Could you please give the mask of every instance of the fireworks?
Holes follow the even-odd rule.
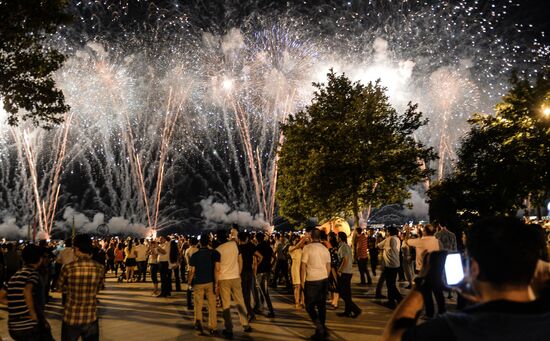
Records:
[[[52,44],[69,54],[69,59],[56,78],[72,109],[64,125],[49,132],[36,133],[30,126],[11,137],[4,135],[0,144],[2,212],[16,217],[21,225],[36,215],[42,228],[50,232],[63,207],[77,204],[80,210],[127,218],[130,222],[159,227],[192,221],[191,217],[198,217],[197,203],[203,199],[226,204],[235,211],[248,211],[270,224],[274,221],[277,166],[277,146],[284,141],[278,126],[289,114],[304,108],[312,98],[312,82],[323,81],[330,67],[362,82],[379,80],[387,87],[390,100],[399,111],[410,101],[418,103],[431,123],[416,137],[440,151],[437,177],[441,179],[452,166],[458,139],[465,130],[467,117],[477,111],[489,111],[505,90],[510,70],[515,67],[535,75],[541,60],[547,59],[549,48],[536,40],[522,47],[513,40],[515,32],[503,34],[497,27],[514,3],[483,5],[476,1],[435,2],[431,5],[418,1],[355,1],[327,6],[300,5],[295,7],[274,3],[267,10],[250,1],[250,10],[243,14],[240,7],[226,8],[224,20],[206,16],[205,3],[192,0],[184,6],[175,2],[162,8],[143,2],[114,2],[97,0],[71,3],[78,23],[64,29],[52,40]],[[35,214],[20,214],[21,207],[37,207]],[[50,150],[37,147],[55,140]],[[36,136],[32,143],[23,136]]]

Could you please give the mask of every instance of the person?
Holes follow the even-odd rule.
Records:
[[[243,292],[243,296],[248,315],[249,322],[255,319],[255,315],[251,303],[251,299],[254,293],[256,265],[254,259],[255,259],[254,255],[256,251],[255,245],[250,242],[249,237],[249,233],[241,231],[238,235],[239,245],[239,253],[241,254],[242,258],[241,283]],[[257,291],[254,298],[256,302],[258,300]]]
[[[449,252],[456,252],[457,250],[457,244],[456,235],[452,232],[447,229],[447,227],[440,224],[438,224],[438,230],[434,235],[437,240],[441,243],[441,249],[446,251]]]
[[[383,250],[383,257],[384,269],[383,274],[384,274],[386,283],[388,300],[386,304],[388,307],[393,308],[402,300],[402,296],[396,286],[397,274],[400,267],[400,259],[399,255],[401,246],[399,238],[397,237],[398,231],[397,227],[392,225],[388,229],[389,236],[379,243],[378,247]]]
[[[356,238],[356,247],[355,254],[357,261],[358,268],[360,273],[360,284],[363,285],[372,284],[372,279],[370,273],[368,269],[368,236],[364,234],[362,228],[358,227],[356,230],[357,237]]]
[[[353,302],[351,289],[352,267],[352,256],[353,258],[351,247],[347,244],[348,237],[345,232],[339,232],[338,235],[339,244],[338,251],[339,266],[337,271],[338,277],[338,286],[340,297],[344,300],[345,306],[344,312],[336,314],[339,316],[356,318],[361,314],[362,310]]]
[[[115,250],[115,261],[114,259],[115,265],[115,276],[118,276],[118,270],[120,266],[122,273],[123,271],[122,277],[124,277],[125,268],[124,263],[124,245],[122,242],[118,242],[117,246]]]
[[[405,235],[403,241],[401,244],[402,263],[402,267],[406,281],[409,283],[404,289],[410,289],[413,287],[414,273],[414,264],[415,260],[413,256],[412,248],[408,244],[404,242],[405,240]]]
[[[219,280],[217,276],[220,272],[220,256],[219,252],[208,248],[209,242],[209,233],[202,233],[199,244],[200,248],[190,257],[189,263],[188,284],[194,287],[193,297],[194,299],[194,318],[195,328],[203,335],[202,318],[203,320],[202,311],[204,297],[206,294],[209,318],[208,322],[209,334],[213,336],[217,334],[217,322],[216,297],[214,287],[219,285]]]
[[[179,266],[180,266],[180,258],[179,249],[177,244],[177,240],[175,238],[170,241],[169,267],[170,271],[173,275],[175,279],[175,288],[177,292],[182,292],[181,286]],[[171,280],[170,282],[170,288],[171,286]]]
[[[59,251],[56,258],[54,268],[55,268],[54,275],[52,282],[55,290],[55,285],[61,271],[62,267],[74,261],[74,251],[72,247],[72,238],[67,238],[64,243],[64,248]]]
[[[284,233],[283,233],[278,236],[277,241],[275,248],[276,252],[275,251],[276,261],[274,275],[272,282],[272,287],[276,289],[279,281],[279,278],[283,277],[285,281],[285,284],[287,291],[290,291],[290,280],[288,268],[288,259],[287,257],[289,245]]]
[[[440,249],[441,242],[434,236],[435,232],[435,227],[430,224],[424,225],[424,234],[422,238],[418,239],[409,239],[410,232],[410,228],[406,226],[406,243],[410,246],[416,248],[416,264],[417,268],[421,273],[423,264],[423,259],[427,253],[441,250]],[[446,312],[445,299],[443,292],[444,287],[441,276],[437,281],[430,281],[430,287],[423,292],[427,296],[424,298],[426,317],[431,318],[435,315],[433,300],[434,295],[438,308],[438,315]]]
[[[190,242],[190,247],[185,250],[183,258],[185,258],[187,266],[188,267],[189,261],[190,261],[190,257],[197,251],[198,251],[199,247],[198,245],[199,241],[198,239],[193,237]],[[188,310],[192,310],[193,308],[192,287],[193,286],[188,286],[186,294],[187,298],[187,306]],[[210,235],[208,235],[208,239],[210,242]],[[188,269],[187,267],[187,272],[189,272],[189,267]]]
[[[93,250],[91,238],[85,234],[75,236],[73,244],[76,258],[75,261],[63,267],[58,280],[58,287],[67,294],[67,300],[64,309],[62,327],[62,341],[75,341],[82,337],[83,341],[94,341],[99,340],[99,326],[97,314],[97,295],[103,282],[104,276],[104,266],[96,262],[91,259]]]
[[[515,218],[498,216],[480,219],[469,229],[466,244],[470,264],[465,281],[461,287],[474,289],[462,291],[465,296],[477,303],[461,311],[442,314],[417,326],[416,319],[424,304],[423,287],[426,281],[422,279],[431,277],[430,261],[437,258],[439,252],[435,252],[426,257],[427,263],[415,287],[394,312],[385,328],[383,340],[401,340],[405,341],[422,340],[476,341],[481,340],[495,341],[526,340],[550,340],[550,308],[545,302],[535,299],[529,288],[540,253],[537,233],[529,226]]]
[[[303,248],[300,273],[301,279],[301,283],[304,283],[304,295],[306,311],[316,327],[316,331],[311,338],[315,340],[325,340],[328,336],[328,331],[326,327],[326,303],[328,288],[328,276],[331,270],[331,258],[328,250],[320,241],[321,233],[320,229],[313,229],[310,233],[311,242]]]
[[[338,241],[334,233],[332,231],[331,234],[328,238],[328,243],[325,243],[325,245],[328,249],[331,257],[331,270],[329,274],[328,283],[328,290],[330,294],[330,303],[333,308],[336,309],[338,308],[339,297],[338,282],[338,269],[340,262],[338,256]],[[321,240],[323,243],[323,231],[321,231]]]
[[[170,251],[170,238],[167,236],[161,236],[159,245],[157,247],[159,266],[160,277],[161,283],[161,292],[157,297],[171,297],[171,271],[169,267]]]
[[[29,244],[22,250],[23,267],[12,276],[7,284],[7,292],[3,290],[0,294],[0,298],[3,300],[7,299],[8,311],[8,328],[11,338],[16,341],[53,340],[50,326],[45,317],[44,311],[45,305],[44,293],[40,284],[40,275],[38,270],[43,261],[44,249],[36,245]]]
[[[154,288],[152,295],[155,296],[159,295],[158,284],[159,261],[158,260],[159,253],[158,252],[158,245],[156,240],[151,240],[148,249],[148,262],[150,271],[150,275]]]
[[[106,254],[106,272],[110,271],[113,272],[115,271],[115,244],[114,242],[110,242],[107,249]]]
[[[367,230],[368,237],[367,242],[368,240],[368,247],[370,259],[370,263],[373,277],[377,276],[376,275],[376,271],[378,264],[379,251],[377,247],[377,240],[375,235],[374,234],[375,230],[371,228]]]
[[[306,238],[300,238],[300,236],[294,233],[290,241],[291,245],[289,248],[289,252],[291,259],[291,276],[294,288],[294,297],[296,310],[300,308],[304,305],[303,293],[301,285],[300,271],[303,248],[306,242]]]
[[[137,281],[139,281],[146,282],[147,264],[147,256],[148,248],[146,244],[145,246],[145,240],[146,239],[142,238],[139,241],[139,246],[138,244],[135,248],[136,254],[136,259],[138,271]]]
[[[126,280],[127,282],[134,281],[134,273],[137,266],[136,256],[137,256],[136,248],[135,247],[132,239],[129,239],[127,245],[127,246],[124,251],[126,258],[125,257],[126,275]]]
[[[16,247],[13,243],[6,243],[6,252],[4,255],[5,266],[6,268],[5,282],[8,282],[13,275],[21,268],[21,260]]]
[[[255,255],[258,266],[257,267],[256,282],[259,288],[259,293],[266,304],[269,311],[266,316],[269,318],[274,318],[275,314],[269,293],[269,286],[273,257],[273,250],[268,240],[265,240],[265,234],[259,231],[256,235],[257,243]],[[259,299],[255,305],[255,312],[259,314],[260,304]]]
[[[217,293],[221,298],[222,307],[223,311],[224,325],[223,335],[227,338],[233,338],[233,327],[230,310],[232,298],[235,301],[241,324],[245,332],[253,331],[249,324],[246,309],[244,303],[243,295],[240,276],[240,270],[242,267],[242,257],[239,253],[237,243],[233,240],[228,240],[228,233],[224,230],[217,231],[217,238],[220,244],[216,249],[220,255],[220,264],[218,272],[218,279],[219,285],[216,286]]]

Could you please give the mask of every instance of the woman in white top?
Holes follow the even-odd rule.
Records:
[[[301,289],[301,285],[300,272],[302,255],[303,251],[303,247],[306,242],[306,238],[302,238],[298,235],[293,235],[290,240],[290,244],[289,251],[291,258],[291,273],[292,281],[294,288],[294,297],[295,301],[296,309],[300,309],[300,308],[304,303],[303,291]]]

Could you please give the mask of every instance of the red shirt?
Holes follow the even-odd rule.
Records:
[[[357,247],[356,252],[357,256],[356,257],[360,259],[363,259],[368,257],[368,236],[364,234],[362,234],[358,236],[357,241]]]

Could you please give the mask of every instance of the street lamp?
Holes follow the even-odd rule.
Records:
[[[543,106],[542,108],[542,112],[545,118],[550,118],[550,106]]]

